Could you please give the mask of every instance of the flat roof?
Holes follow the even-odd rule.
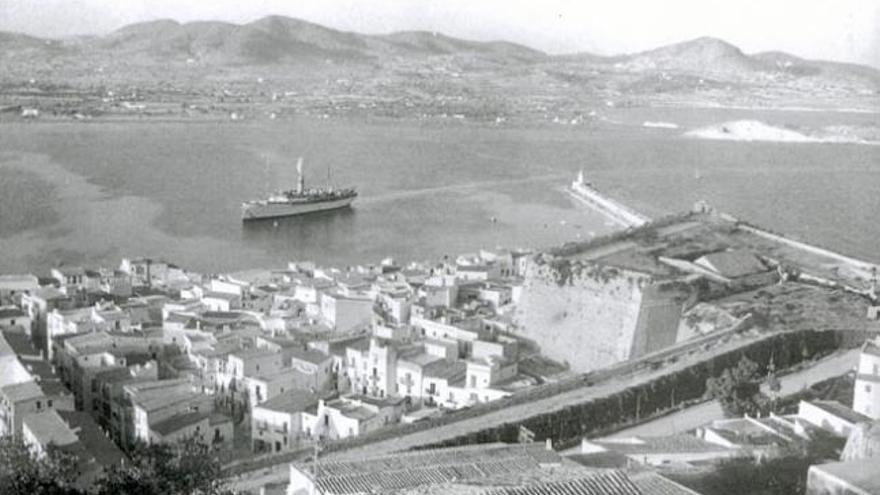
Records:
[[[0,307],[0,318],[18,318],[26,316],[26,315],[20,308],[14,307]]]
[[[209,298],[220,299],[228,301],[232,301],[240,299],[240,295],[223,292],[211,291],[204,294],[203,298]]]
[[[126,457],[116,444],[106,436],[89,413],[78,411],[63,411],[59,410],[58,413],[71,428],[75,430],[76,434],[88,455],[93,456],[98,464],[104,466],[118,463]]]
[[[28,381],[20,383],[7,385],[0,389],[10,402],[16,402],[44,397],[45,394],[35,381]]]
[[[451,362],[441,359],[427,364],[424,368],[424,375],[428,377],[446,379],[452,379],[459,376],[463,376],[466,372],[467,364],[462,361],[455,361]]]
[[[872,419],[836,401],[826,400],[816,400],[812,401],[806,401],[806,402],[827,412],[850,422],[851,423],[870,422]]]
[[[14,284],[27,283],[34,286],[38,285],[39,279],[35,275],[29,274],[0,274],[0,284]]]
[[[291,358],[308,362],[312,364],[319,365],[331,359],[330,356],[320,351],[312,349],[308,350],[296,349],[290,349]]]
[[[187,412],[189,413],[178,414],[164,420],[158,422],[150,426],[151,430],[163,436],[173,433],[183,428],[188,427],[203,421],[209,420],[211,416],[210,412]]]
[[[39,443],[44,447],[51,443],[57,446],[69,445],[78,441],[78,437],[59,415],[57,411],[53,409],[35,413],[28,413],[23,416],[22,421],[34,435]]]
[[[317,405],[320,398],[319,394],[304,390],[291,390],[260,404],[253,406],[256,408],[264,409],[278,412],[293,413],[304,411],[309,407]]]
[[[412,363],[420,367],[424,367],[435,361],[444,359],[442,357],[426,353],[427,352],[420,352],[405,357],[401,357],[400,359],[407,362]]]
[[[599,445],[609,450],[625,454],[670,453],[695,453],[725,451],[730,449],[687,434],[678,434],[669,436],[655,437],[609,438],[597,440],[590,440],[591,443]]]

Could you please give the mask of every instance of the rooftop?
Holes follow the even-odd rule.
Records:
[[[236,350],[230,354],[243,360],[258,359],[263,357],[272,356],[280,356],[280,354],[273,350],[265,348],[252,348],[248,349]]]
[[[590,441],[591,443],[599,445],[609,450],[629,455],[634,454],[661,453],[684,453],[717,452],[726,448],[687,434],[674,435],[658,437],[646,437],[614,438]]]
[[[846,483],[851,486],[859,488],[865,492],[873,494],[880,493],[880,470],[877,469],[877,460],[875,457],[857,460],[816,465],[811,466],[809,470],[824,473]]]
[[[373,493],[387,493],[421,486],[483,479],[487,477],[541,471],[544,465],[559,465],[563,460],[555,452],[546,450],[543,444],[483,444],[463,447],[407,452],[346,462],[321,462],[321,475],[316,483],[322,491],[338,494]],[[308,468],[302,467],[302,472],[308,472]]]
[[[25,313],[20,309],[16,307],[0,307],[0,318],[17,318],[24,317]]]
[[[280,412],[291,413],[301,412],[312,406],[317,405],[320,396],[312,392],[303,390],[291,390],[260,404],[254,407],[257,408]]]
[[[211,412],[187,412],[189,413],[178,414],[153,424],[150,429],[156,433],[163,436],[168,435],[187,427],[194,425],[210,418]]]
[[[864,353],[869,354],[880,357],[880,339],[875,340],[868,340],[862,345],[861,352]]]
[[[425,367],[430,364],[438,360],[443,360],[443,358],[435,355],[429,354],[425,352],[418,352],[412,354],[405,357],[401,357],[401,359],[407,362],[412,363],[420,367]]]
[[[436,361],[432,362],[425,366],[424,371],[424,375],[427,377],[447,379],[451,380],[457,377],[464,376],[466,373],[467,364],[463,361],[455,361],[451,362],[441,359]]]
[[[17,284],[26,284],[34,286],[38,285],[39,281],[37,277],[31,274],[4,274],[0,276],[0,285]]]
[[[324,403],[325,407],[339,411],[342,415],[359,421],[363,421],[375,417],[377,413],[374,411],[361,405],[354,404],[340,399],[335,399]]]
[[[0,389],[7,398],[12,403],[39,398],[44,396],[43,391],[35,381],[27,381],[20,383],[7,385]]]
[[[815,400],[813,401],[808,401],[810,404],[838,417],[846,420],[853,424],[863,422],[870,422],[872,419],[836,401],[830,400]]]
[[[240,299],[240,295],[223,292],[212,291],[205,294],[203,298],[208,298],[219,299],[229,301],[234,301]]]
[[[729,278],[736,278],[748,275],[767,271],[767,266],[756,256],[752,253],[744,250],[734,250],[718,252],[706,255],[697,260],[698,263],[702,262],[711,267],[715,272],[724,277]]]
[[[46,286],[35,290],[32,295],[37,298],[47,301],[59,299],[64,299],[69,297],[57,288],[53,286]]]
[[[119,463],[125,456],[115,443],[104,434],[89,413],[78,411],[58,411],[58,413],[64,420],[76,433],[80,443],[83,445],[85,451],[95,458],[97,463],[103,466]]]
[[[80,276],[85,274],[86,272],[84,268],[80,266],[61,266],[53,269],[56,270],[63,275],[68,276]]]
[[[533,485],[503,488],[486,492],[485,495],[547,495],[554,494],[577,495],[642,495],[646,493],[654,494],[654,492],[642,492],[623,471],[606,471],[593,474],[586,477],[574,480],[539,483]]]
[[[293,349],[288,351],[293,359],[307,362],[315,365],[319,365],[324,363],[330,359],[330,356],[317,350],[311,350]]]
[[[57,446],[61,446],[71,444],[77,442],[78,438],[67,424],[63,420],[56,411],[54,409],[43,412],[26,414],[22,417],[23,422],[36,438],[40,445],[45,446],[51,443]]]

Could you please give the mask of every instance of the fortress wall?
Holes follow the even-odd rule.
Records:
[[[643,293],[641,310],[635,332],[632,349],[630,355],[633,358],[666,348],[676,343],[677,336],[683,310],[684,303],[687,299],[688,293],[682,289],[662,284],[652,284],[644,289]]]
[[[567,262],[561,266],[533,261],[528,266],[523,286],[523,295],[515,316],[520,336],[534,341],[545,355],[555,360],[568,363],[573,371],[584,372],[604,367],[630,358],[643,301],[643,290],[650,282],[645,275],[613,268]]]

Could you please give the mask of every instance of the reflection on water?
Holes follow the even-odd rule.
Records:
[[[28,185],[27,177],[0,174],[0,239],[18,236],[0,260],[0,271],[42,270],[45,266],[34,261],[50,258],[69,262],[83,254],[87,260],[113,266],[123,256],[171,257],[177,263],[197,271],[221,271],[282,265],[292,259],[306,259],[333,266],[376,261],[390,255],[403,262],[500,246],[544,247],[607,231],[601,218],[575,207],[560,190],[581,169],[599,189],[653,218],[683,210],[702,198],[723,210],[767,227],[872,260],[880,240],[875,213],[880,210],[880,147],[717,142],[683,139],[675,132],[645,132],[639,122],[654,120],[704,124],[733,118],[710,110],[647,116],[643,110],[622,111],[635,124],[585,130],[576,128],[504,129],[455,126],[439,128],[383,123],[293,121],[268,123],[195,125],[182,122],[158,125],[131,123],[0,125],[0,148],[13,154],[30,152],[45,157],[40,176],[65,192],[54,200],[51,191]],[[296,171],[290,164],[303,155],[313,177],[332,167],[334,180],[357,187],[361,194],[352,209],[242,224],[240,202],[265,195],[267,188],[295,183]],[[779,125],[807,120],[846,124],[852,116],[776,114],[770,119],[752,113],[745,115]],[[268,175],[263,156],[272,156]]]
[[[280,218],[242,221],[241,237],[244,242],[252,244],[261,244],[270,243],[300,247],[328,245],[336,236],[347,236],[352,235],[356,213],[353,207]]]

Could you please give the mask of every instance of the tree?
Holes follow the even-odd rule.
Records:
[[[75,457],[50,446],[45,456],[38,457],[34,451],[22,442],[9,436],[0,437],[0,493],[7,495],[83,495],[82,491],[74,487],[77,475]]]
[[[193,439],[188,439],[176,444],[138,445],[131,454],[131,460],[119,466],[112,466],[97,483],[97,495],[221,495],[230,493],[223,488],[221,468],[219,460],[210,454],[209,448]]]
[[[711,377],[706,380],[706,393],[711,397],[720,401],[723,410],[728,417],[738,417],[746,414],[757,416],[767,411],[769,407],[769,399],[760,392],[760,380],[758,376],[758,365],[743,355],[736,367],[726,369],[717,377]]]

